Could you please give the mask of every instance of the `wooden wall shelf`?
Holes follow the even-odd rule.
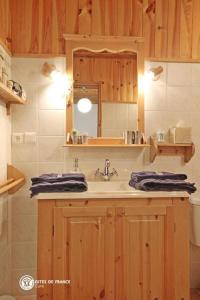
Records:
[[[25,104],[27,100],[25,100],[20,97],[16,95],[6,86],[2,83],[0,81],[0,100],[6,103],[7,110],[7,114],[10,114],[10,105],[13,104]]]
[[[162,143],[157,143],[157,141],[152,137],[150,137],[150,162],[154,162],[155,159],[157,155],[182,155],[185,163],[189,162],[193,156],[195,152],[195,147],[193,143],[189,144],[182,144]]]
[[[25,183],[25,179],[24,174],[17,169],[13,166],[12,165],[8,165],[7,168],[7,179],[5,182],[1,183],[0,184],[0,195],[5,194],[3,193],[7,192],[10,194],[12,194],[19,190],[24,184]]]
[[[150,145],[148,144],[112,144],[114,145],[110,144],[65,144],[64,147],[75,148],[133,148],[143,148],[150,147]]]

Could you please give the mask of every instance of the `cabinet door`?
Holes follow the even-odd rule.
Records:
[[[115,259],[116,263],[116,300],[120,300],[124,299],[129,300],[164,300],[164,271],[165,253],[164,249],[165,245],[164,218],[165,220],[166,209],[162,207],[153,208],[149,207],[130,207],[130,208],[117,209],[116,224],[116,255]]]
[[[54,251],[53,272],[54,280],[60,280],[69,279],[72,283],[69,285],[54,284],[53,289],[53,300],[83,300],[94,299],[115,300],[114,291],[114,208],[94,207],[86,208],[82,207],[64,208],[54,208]]]

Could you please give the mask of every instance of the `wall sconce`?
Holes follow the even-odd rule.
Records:
[[[42,67],[41,73],[52,80],[56,88],[63,92],[66,96],[69,96],[71,94],[72,90],[72,83],[71,81],[66,74],[64,74],[57,69],[56,66],[47,62],[45,62]]]
[[[47,63],[48,62],[45,62],[42,67],[42,70],[41,71],[43,75],[47,77],[52,78],[52,73],[59,72],[58,70],[57,72],[55,65]]]
[[[148,75],[151,79],[155,81],[159,79],[162,72],[163,72],[163,67],[161,66],[157,66],[159,67],[151,68],[148,70]]]

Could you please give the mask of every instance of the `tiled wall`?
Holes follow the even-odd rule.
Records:
[[[157,157],[154,163],[150,164],[148,158],[148,151],[135,150],[103,149],[94,149],[74,150],[61,147],[65,141],[65,101],[59,94],[55,86],[51,84],[48,78],[43,77],[40,73],[41,66],[47,59],[27,59],[13,58],[13,77],[23,85],[27,91],[29,102],[25,107],[14,106],[12,116],[13,132],[24,132],[35,131],[37,135],[37,141],[35,145],[29,144],[12,145],[12,160],[15,165],[25,172],[27,178],[46,172],[60,172],[72,170],[74,156],[80,159],[80,168],[90,179],[94,179],[94,172],[98,167],[103,168],[105,158],[110,158],[113,167],[117,169],[120,177],[113,180],[123,179],[128,180],[131,170],[151,169],[160,171],[164,170],[168,171],[185,172],[189,175],[189,179],[196,182],[200,187],[200,171],[198,163],[200,156],[199,148],[200,142],[198,121],[200,117],[200,64],[194,64],[162,63],[164,71],[159,81],[150,82],[146,85],[145,110],[146,132],[148,136],[159,129],[165,130],[181,121],[184,125],[193,127],[193,139],[197,147],[195,157],[187,164],[183,164],[181,157]],[[12,200],[12,212],[13,224],[12,228],[13,240],[12,256],[13,292],[17,296],[24,293],[18,288],[18,279],[23,273],[35,274],[36,266],[36,235],[37,205],[35,200],[29,198],[29,180],[27,184]],[[192,286],[200,286],[200,249],[193,247],[191,262],[192,268]],[[48,61],[56,64],[58,69],[65,70],[65,58],[56,58]],[[160,63],[152,63],[146,62],[146,69],[151,65],[160,65]]]
[[[200,112],[200,64],[194,63],[154,63],[146,62],[146,70],[151,66],[163,65],[164,71],[159,81],[152,81],[146,86],[145,109],[146,131],[148,135],[153,133],[159,129],[167,131],[169,127],[179,124],[192,127],[193,138],[196,148],[195,156],[193,158],[188,164],[183,164],[180,157],[157,157],[155,163],[153,164],[155,169],[160,170],[169,170],[179,172],[185,172],[189,177],[190,181],[195,182],[200,190],[200,170],[199,166],[200,156],[200,132],[199,128]],[[191,245],[191,283],[192,287],[200,287],[200,248]],[[197,197],[200,196],[200,191],[199,189],[193,197]]]
[[[0,295],[5,293],[9,294],[11,290],[11,251],[10,226],[11,222],[10,215],[9,202],[9,198],[6,194],[0,197]],[[0,182],[6,181],[7,175],[7,163],[10,163],[11,150],[10,139],[11,134],[10,117],[7,116],[5,104],[0,100]],[[6,57],[6,61],[10,64],[10,58],[0,46],[0,54]],[[9,75],[10,75],[10,71],[8,66]]]
[[[136,130],[137,128],[137,106],[136,104],[116,103],[102,103],[102,136],[109,137],[122,137],[123,135],[123,131],[126,130]]]

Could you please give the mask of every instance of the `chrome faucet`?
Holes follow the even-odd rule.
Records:
[[[105,182],[106,181],[110,181],[110,178],[115,175],[118,176],[118,174],[116,170],[116,169],[113,168],[112,172],[111,173],[109,169],[110,167],[110,160],[108,159],[106,159],[105,162],[104,172],[100,172],[100,169],[98,168],[95,173],[95,177],[99,176],[103,178]]]

